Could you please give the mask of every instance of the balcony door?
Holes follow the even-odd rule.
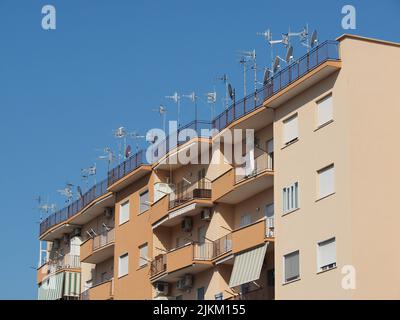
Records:
[[[198,173],[198,189],[205,189],[205,181],[206,171],[204,167],[203,169],[199,170]]]
[[[205,244],[206,236],[206,226],[202,226],[198,228],[198,250],[199,258],[205,258],[206,256],[206,242]]]
[[[272,203],[267,205],[266,205],[265,209],[266,225],[266,235],[269,236],[273,236],[274,228],[274,203]]]

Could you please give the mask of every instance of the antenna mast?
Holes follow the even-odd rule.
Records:
[[[176,105],[177,103],[177,120],[178,128],[180,128],[180,104],[181,96],[176,92],[171,96],[165,96],[165,98],[172,100]]]

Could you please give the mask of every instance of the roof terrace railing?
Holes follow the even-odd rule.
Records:
[[[323,63],[329,60],[339,60],[339,42],[335,41],[325,41],[297,60],[273,76],[268,84],[238,101],[236,101],[228,108],[214,119],[212,123],[213,128],[220,130],[225,128],[238,119],[262,106],[263,102],[286,87]]]
[[[116,167],[112,169],[108,172],[108,185],[110,186],[136,169],[140,166],[147,163],[145,156],[145,152],[144,150],[140,150],[135,154],[130,157]]]
[[[107,192],[107,178],[95,185],[91,188],[79,199],[73,202],[66,207],[50,215],[40,223],[40,236],[55,225],[67,220],[76,214],[93,201],[103,195]]]
[[[199,120],[195,120],[180,128],[176,132],[169,135],[163,140],[156,144],[157,147],[154,149],[153,156],[154,160],[157,160],[164,156],[169,152],[175,148],[185,143],[190,140],[190,137],[184,137],[184,140],[179,138],[179,135],[186,132],[183,130],[193,130],[196,134],[197,137],[210,138],[211,136],[210,130],[212,129],[212,123],[209,121]]]

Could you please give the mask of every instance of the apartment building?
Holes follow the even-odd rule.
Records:
[[[209,123],[196,120],[179,130],[192,129],[200,134],[196,137],[171,144],[151,161],[145,161],[145,151],[139,152],[109,172],[107,179],[97,184],[79,199],[62,210],[51,215],[41,223],[39,240],[48,242],[47,260],[38,268],[39,299],[259,299],[400,299],[400,255],[397,249],[399,218],[394,205],[397,201],[397,186],[400,176],[397,169],[400,158],[396,145],[399,133],[400,99],[396,77],[400,69],[400,44],[350,35],[344,35],[333,41],[323,42],[288,67],[275,74],[263,88],[238,101]],[[250,153],[252,161],[245,166],[224,161],[232,151],[225,146],[216,148],[217,142],[228,140],[232,129],[254,129],[254,148]],[[210,163],[176,163],[171,159],[188,154],[194,147],[201,151],[196,160],[206,155]],[[217,128],[219,133],[202,137],[199,128]],[[233,146],[245,144],[244,138],[233,139]]]

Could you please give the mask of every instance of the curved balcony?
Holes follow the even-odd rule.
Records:
[[[95,238],[90,238],[81,244],[80,259],[81,262],[97,264],[110,258],[114,255],[115,228],[110,230],[94,237]]]

